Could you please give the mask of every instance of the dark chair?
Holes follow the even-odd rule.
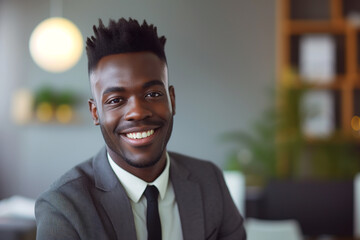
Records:
[[[35,220],[23,218],[9,217],[1,217],[0,220],[0,239],[3,240],[35,240],[36,238],[36,224]]]
[[[271,181],[264,190],[259,205],[258,218],[263,219],[281,220],[288,219],[296,219],[300,224],[303,234],[307,236],[332,235],[337,236],[353,236],[353,231],[354,219],[353,221],[354,204],[353,181]]]

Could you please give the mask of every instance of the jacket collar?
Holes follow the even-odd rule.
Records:
[[[107,155],[106,147],[103,147],[99,152],[93,159],[93,165],[95,182],[95,186],[99,189],[100,189],[104,191],[110,191],[119,185],[120,185],[118,180],[111,167],[108,161],[107,162],[107,158],[106,153]]]
[[[117,239],[123,239],[136,240],[136,234],[135,225],[133,219],[133,214],[130,202],[126,193],[124,189],[117,178],[110,165],[107,159],[105,146],[93,159],[95,186],[99,191],[99,195],[100,201],[102,205],[112,224],[113,228],[116,233]]]
[[[181,163],[182,159],[177,155],[172,154],[174,153],[169,153],[171,161],[170,170],[170,178],[174,187],[175,195],[179,211],[182,226],[182,230],[184,239],[188,240],[193,239],[195,240],[200,239],[205,239],[205,228],[203,208],[203,201],[200,187],[196,180],[192,178],[190,171]]]

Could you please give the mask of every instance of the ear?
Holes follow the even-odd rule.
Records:
[[[169,88],[169,92],[170,98],[172,109],[172,114],[175,115],[176,111],[175,95],[175,91],[173,86],[171,85]]]
[[[99,120],[96,104],[94,100],[95,99],[89,99],[88,101],[90,113],[91,113],[94,125],[99,125],[100,123],[99,124]]]

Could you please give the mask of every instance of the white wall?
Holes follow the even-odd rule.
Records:
[[[268,99],[265,90],[275,84],[275,0],[260,0],[256,1],[238,0],[217,1],[213,0],[199,0],[195,1],[183,0],[174,1],[158,0],[105,0],[101,1],[89,0],[63,0],[63,16],[73,21],[80,29],[85,37],[92,34],[92,27],[101,17],[106,23],[109,18],[132,17],[140,20],[144,19],[156,25],[160,34],[167,37],[166,51],[169,65],[171,83],[175,86],[177,105],[173,135],[169,144],[169,149],[212,161],[221,167],[224,163],[227,147],[219,142],[219,135],[224,132],[239,129],[246,129],[265,107]],[[31,32],[38,23],[49,16],[50,9],[49,0],[0,0],[0,151],[0,198],[16,194],[35,197],[57,178],[69,168],[93,155],[104,144],[99,129],[93,126],[87,113],[87,100],[89,93],[87,74],[87,63],[85,53],[78,64],[66,73],[58,74],[47,73],[37,67],[30,57],[28,49],[28,42]],[[46,81],[56,88],[70,87],[77,91],[84,101],[80,110],[83,123],[69,126],[51,125],[35,125],[17,126],[12,123],[9,116],[11,93],[21,87],[35,89]]]

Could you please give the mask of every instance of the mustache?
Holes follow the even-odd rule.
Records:
[[[164,124],[164,122],[162,121],[157,120],[143,119],[145,120],[131,122],[131,121],[123,123],[123,124],[117,126],[115,130],[116,133],[122,132],[126,130],[127,129],[137,127],[156,126],[158,129],[158,127],[162,127]]]

